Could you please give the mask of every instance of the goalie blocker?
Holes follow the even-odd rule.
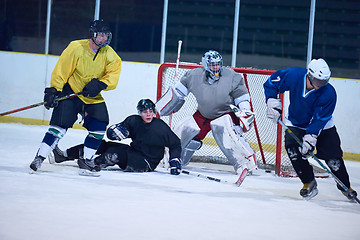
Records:
[[[184,88],[185,89],[180,89],[182,85],[171,87],[170,87],[162,97],[155,103],[157,112],[158,112],[160,116],[169,116],[171,113],[176,112],[182,107],[185,101],[184,98],[188,93],[188,91]]]

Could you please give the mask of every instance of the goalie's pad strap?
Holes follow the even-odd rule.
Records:
[[[182,151],[181,155],[182,163],[183,166],[187,165],[191,158],[192,154],[198,149],[194,149],[194,143],[190,143],[193,139],[200,131],[200,129],[192,115],[184,118],[176,124],[174,131],[180,139],[181,141]],[[189,148],[193,149],[195,150],[189,150]]]
[[[234,167],[235,171],[245,164],[249,171],[256,169],[256,162],[253,161],[254,157],[254,153],[250,146],[244,137],[239,134],[236,134],[233,128],[233,123],[231,118],[229,115],[225,115],[216,119],[211,122],[211,127],[213,135],[219,147],[229,161]]]
[[[185,101],[184,96],[177,92],[175,88],[171,87],[170,87],[162,97],[155,103],[157,112],[158,112],[160,116],[167,116],[174,112],[176,112],[181,108]]]

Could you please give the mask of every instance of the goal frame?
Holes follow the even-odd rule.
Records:
[[[281,152],[283,140],[283,130],[282,126],[278,123],[276,127],[276,145],[275,150],[276,148],[275,159],[275,166],[274,170],[276,175],[281,176],[290,176],[281,170]],[[246,86],[250,94],[248,81],[247,74],[256,74],[267,75],[269,76],[275,72],[275,70],[266,70],[245,68],[241,68],[225,67],[232,69],[237,72],[243,74]],[[158,72],[157,87],[157,102],[161,98],[162,94],[163,82],[163,76],[165,68],[176,68],[176,63],[164,63],[160,65]],[[267,164],[262,147],[262,145],[257,123],[256,120],[256,115],[255,117],[254,124],[254,128],[257,139],[258,144],[262,161],[265,165]],[[202,65],[190,63],[180,63],[178,67],[179,69],[183,68],[184,69],[192,69],[196,68],[203,67]],[[283,109],[284,96],[283,94],[279,94],[279,97],[282,101],[282,107]],[[251,110],[254,111],[253,104],[252,100],[250,102]]]

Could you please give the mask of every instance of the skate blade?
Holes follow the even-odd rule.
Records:
[[[100,175],[100,173],[98,172],[94,172],[84,169],[79,169],[79,175],[84,176],[99,177]]]
[[[318,190],[316,187],[309,196],[303,197],[304,200],[309,200],[316,196],[318,194]]]
[[[55,164],[56,163],[54,154],[53,153],[52,151],[48,156],[48,160],[50,164]]]

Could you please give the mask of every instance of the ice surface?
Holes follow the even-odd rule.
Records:
[[[292,239],[335,239],[360,240],[360,204],[350,202],[337,190],[333,178],[318,179],[319,195],[309,201],[302,200],[298,193],[302,185],[298,178],[280,178],[258,169],[254,176],[248,176],[240,187],[223,184],[186,175],[172,176],[164,169],[151,173],[126,173],[116,170],[102,171],[99,178],[78,176],[76,164],[72,163],[52,165],[45,161],[40,173],[29,174],[29,166],[48,127],[0,123],[0,240],[29,239],[45,240],[140,239],[160,240],[185,239],[243,239],[247,240]],[[193,163],[187,170],[219,178],[234,183],[238,177],[229,172],[201,169],[202,165]],[[70,129],[59,145],[63,149],[82,142],[86,135],[86,131]],[[360,162],[346,161],[353,188],[360,192]]]

